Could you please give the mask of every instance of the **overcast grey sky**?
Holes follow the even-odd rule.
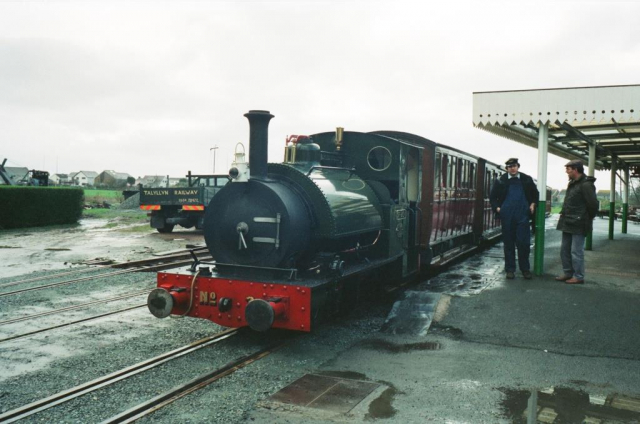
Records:
[[[480,91],[630,84],[640,83],[640,2],[523,2],[365,2],[285,1],[189,2],[7,1],[0,3],[0,158],[9,157],[9,165],[63,172],[112,169],[134,175],[211,173],[214,161],[210,148],[218,146],[216,172],[226,172],[236,142],[248,143],[248,124],[242,114],[251,109],[267,109],[275,115],[270,127],[269,161],[281,161],[285,135],[331,131],[338,125],[354,131],[393,130],[412,132],[502,164],[507,157],[520,157],[523,171],[537,175],[537,151],[472,127],[472,92]],[[564,159],[551,156],[547,183],[558,188],[565,186]],[[608,173],[599,173],[598,189],[608,189]]]

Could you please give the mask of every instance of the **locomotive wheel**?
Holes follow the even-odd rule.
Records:
[[[159,228],[156,230],[160,233],[170,233],[173,231],[174,227],[174,225],[166,224],[165,225],[163,228]]]

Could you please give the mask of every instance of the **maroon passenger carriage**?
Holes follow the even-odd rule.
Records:
[[[498,165],[416,135],[393,131],[380,131],[368,133],[335,131],[305,136],[292,136],[287,139],[284,162],[267,164],[268,122],[274,116],[264,111],[252,111],[245,115],[250,122],[250,146],[248,164],[239,153],[230,171],[230,182],[211,200],[205,220],[205,242],[216,262],[195,263],[189,270],[158,272],[158,287],[148,297],[148,307],[155,316],[162,318],[172,314],[208,319],[226,327],[249,327],[261,331],[273,328],[307,331],[323,319],[351,306],[360,294],[387,286],[393,286],[416,277],[422,270],[443,264],[486,241],[500,236],[500,226],[489,205],[488,196],[493,180],[504,172]]]

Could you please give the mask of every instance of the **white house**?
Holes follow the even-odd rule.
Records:
[[[91,171],[80,171],[75,173],[71,173],[72,184],[76,186],[94,186],[96,177],[99,175],[97,172]]]
[[[160,187],[168,187],[169,177],[168,175],[145,175],[144,177],[140,178],[136,181],[136,185],[141,184],[145,187],[149,188]]]
[[[50,175],[49,180],[52,184],[57,185],[69,185],[71,182],[68,174],[57,173],[55,174]]]

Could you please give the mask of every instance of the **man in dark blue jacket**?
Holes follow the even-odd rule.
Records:
[[[517,158],[510,158],[505,164],[508,172],[495,180],[490,193],[490,200],[493,210],[498,213],[501,220],[505,259],[506,278],[511,279],[515,278],[516,262],[515,256],[516,246],[518,253],[518,265],[525,279],[532,279],[530,268],[530,239],[531,235],[530,220],[534,213],[539,197],[539,193],[535,183],[531,177],[519,171],[520,165]]]

